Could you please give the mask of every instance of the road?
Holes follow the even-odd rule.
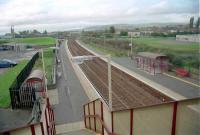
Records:
[[[60,72],[62,73],[61,78],[58,79],[57,87],[58,91],[59,104],[55,105],[54,104],[55,119],[56,125],[64,124],[73,122],[82,121],[83,121],[83,104],[87,102],[89,102],[89,98],[88,98],[77,77],[75,74],[67,55],[64,45],[63,43],[60,48],[60,51],[58,55],[60,60],[61,60],[61,64],[59,65],[58,66],[58,72]]]

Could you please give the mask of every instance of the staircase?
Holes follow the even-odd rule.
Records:
[[[86,129],[81,129],[83,130],[78,130],[66,133],[60,134],[56,134],[59,135],[97,135],[95,133]]]

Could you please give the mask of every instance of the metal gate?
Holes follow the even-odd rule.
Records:
[[[13,109],[17,109],[21,108],[19,109],[28,108],[32,108],[34,104],[35,99],[36,101],[36,96],[34,87],[32,87],[32,85],[28,83],[27,83],[21,87],[19,88],[21,89],[14,89],[10,90],[11,97],[12,101],[11,100],[12,107]]]

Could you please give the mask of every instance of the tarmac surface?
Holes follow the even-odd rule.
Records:
[[[22,51],[18,52],[12,51],[0,51],[0,60],[3,59],[8,59],[18,62],[25,59],[31,59],[32,57],[32,56],[37,52],[32,50],[30,51]],[[8,68],[0,68],[0,75],[4,73]]]
[[[89,98],[87,96],[78,79],[76,75],[68,58],[67,53],[64,46],[64,43],[63,43],[60,48],[60,52],[59,52],[58,56],[61,61],[57,68],[57,72],[61,72],[61,76],[62,77],[58,78],[57,84],[58,94],[59,104],[53,106],[55,114],[55,119],[56,125],[58,125],[75,122],[82,121],[83,121],[83,104],[86,104],[84,103],[89,102]]]
[[[23,110],[17,109],[19,110],[5,109],[0,109],[0,132],[1,132],[12,129],[22,126],[26,126],[29,119],[31,115],[31,110]]]

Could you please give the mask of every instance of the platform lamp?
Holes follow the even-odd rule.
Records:
[[[107,59],[108,67],[108,84],[109,100],[109,107],[111,111],[112,109],[112,84],[111,69],[111,56],[109,55],[99,55],[95,56],[91,55],[86,55],[88,56],[76,56],[71,58],[72,62],[74,63],[81,64],[85,61],[93,60],[95,58],[105,58]]]

